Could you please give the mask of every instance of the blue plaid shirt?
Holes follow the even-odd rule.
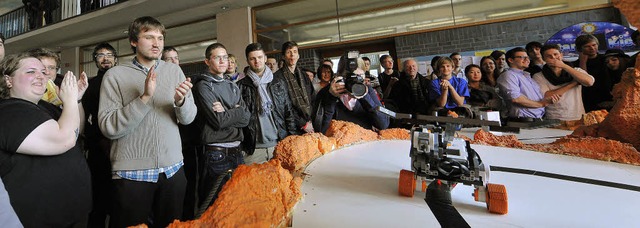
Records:
[[[165,173],[167,179],[171,178],[174,174],[178,172],[180,168],[184,165],[183,160],[173,165],[166,167],[152,169],[140,170],[132,170],[114,171],[113,174],[116,179],[121,178],[136,181],[141,181],[148,182],[157,183],[160,173]]]

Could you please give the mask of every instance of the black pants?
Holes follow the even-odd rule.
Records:
[[[104,228],[106,217],[109,213],[109,209],[111,200],[112,191],[111,181],[112,183],[111,164],[109,156],[110,146],[110,140],[104,138],[99,139],[87,139],[88,155],[87,162],[89,166],[91,173],[93,196],[92,194],[93,203],[92,210],[89,215],[88,227]]]
[[[197,189],[199,177],[198,172],[198,154],[200,154],[203,148],[202,146],[197,146],[185,144],[183,142],[183,151],[182,151],[184,159],[184,169],[187,182],[183,210],[183,214],[182,218],[186,220],[193,220],[197,211],[197,207],[198,197]]]
[[[164,173],[161,173],[157,183],[145,182],[120,179],[113,180],[114,191],[113,200],[113,205],[109,225],[113,228],[118,228],[136,225],[145,223],[152,227],[165,227],[175,219],[180,219],[183,211],[183,204],[185,192],[186,180],[183,168],[181,168],[175,175],[168,179]]]

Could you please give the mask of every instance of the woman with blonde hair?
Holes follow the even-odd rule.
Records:
[[[52,113],[52,104],[40,100],[45,92],[47,80],[44,74],[45,68],[41,61],[29,54],[19,54],[6,57],[0,64],[0,72],[4,78],[0,82],[0,144],[0,174],[11,200],[11,204],[25,227],[80,227],[85,226],[91,206],[91,196],[90,173],[82,152],[76,142],[79,132],[80,117],[78,109],[79,90],[76,78],[71,72],[67,73],[60,87],[59,96],[65,108],[57,113]]]

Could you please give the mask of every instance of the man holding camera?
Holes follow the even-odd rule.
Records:
[[[369,85],[364,85],[364,71],[359,67],[354,66],[364,66],[364,60],[352,58],[347,59],[345,54],[339,64],[339,73],[337,77],[332,80],[330,85],[320,90],[316,98],[318,102],[314,120],[315,126],[313,127],[323,133],[326,132],[332,119],[352,122],[366,129],[375,129],[382,130],[387,128],[389,124],[389,117],[377,111],[377,107],[382,105],[375,92],[375,90]],[[365,88],[363,91],[354,92],[355,87]],[[355,61],[359,64],[348,64]]]

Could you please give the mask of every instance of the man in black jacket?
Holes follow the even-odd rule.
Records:
[[[284,66],[274,73],[274,78],[283,78],[287,84],[287,87],[293,108],[295,123],[296,121],[297,134],[301,134],[314,132],[311,120],[312,109],[315,99],[315,94],[311,80],[301,70],[296,64],[299,59],[298,44],[292,41],[287,41],[282,46],[282,55],[285,62]]]
[[[85,114],[90,121],[87,121],[84,132],[85,134],[85,147],[88,151],[87,160],[91,172],[93,195],[93,206],[92,211],[89,215],[89,227],[104,227],[106,217],[108,213],[109,203],[111,203],[111,183],[112,175],[111,170],[110,153],[111,141],[103,135],[98,126],[98,107],[100,91],[103,77],[107,70],[111,68],[117,64],[117,53],[114,47],[107,43],[101,43],[94,48],[93,59],[98,69],[97,75],[89,80],[89,86],[82,99],[82,102]]]
[[[203,162],[202,167],[199,190],[200,198],[200,207],[211,205],[215,198],[207,202],[207,198],[212,192],[216,195],[228,178],[227,170],[234,169],[243,162],[243,155],[239,144],[244,140],[242,130],[249,122],[250,114],[241,97],[240,90],[234,82],[224,79],[224,74],[229,65],[229,58],[225,47],[219,43],[215,43],[208,46],[205,53],[205,63],[209,69],[197,78],[193,89],[195,103],[198,109],[196,117],[196,126],[200,126],[200,141],[205,150],[199,160]],[[223,178],[221,183],[217,189],[213,186],[218,178]]]
[[[408,59],[403,62],[404,69],[399,78],[399,81],[394,84],[388,96],[389,99],[393,101],[395,107],[397,107],[395,111],[402,113],[415,114],[430,114],[431,108],[431,104],[429,100],[428,88],[431,82],[426,78],[418,73],[418,69],[417,62],[413,59]]]
[[[296,125],[294,119],[292,107],[287,88],[287,83],[283,77],[275,77],[269,68],[265,66],[266,56],[262,47],[259,43],[252,43],[246,47],[245,52],[249,68],[244,78],[237,82],[241,90],[243,99],[251,114],[250,120],[248,126],[243,129],[245,138],[242,144],[247,155],[245,157],[245,164],[258,163],[267,161],[273,157],[273,151],[276,143],[289,135],[296,134]]]

